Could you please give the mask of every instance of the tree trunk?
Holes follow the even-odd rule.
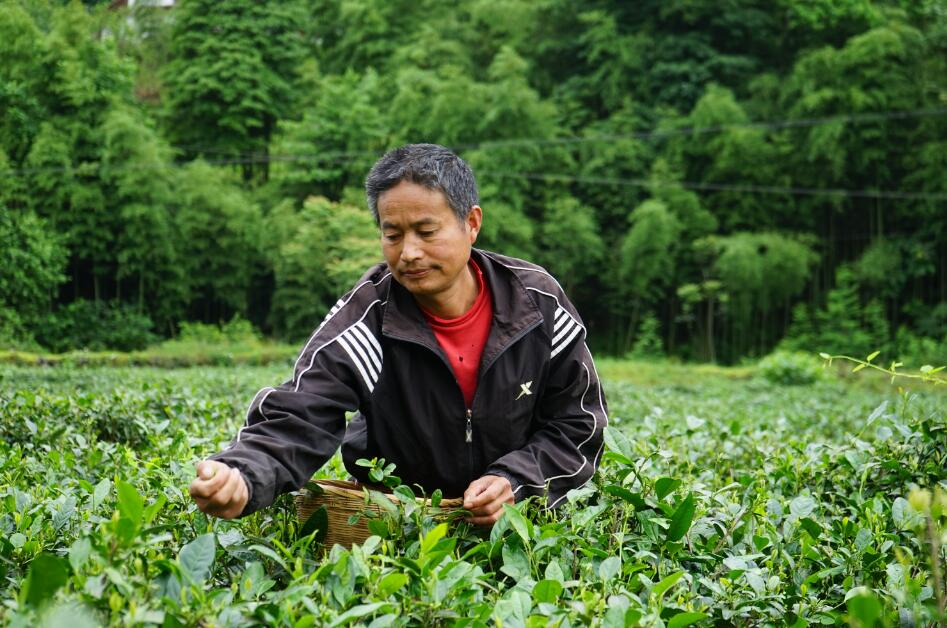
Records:
[[[716,358],[714,342],[714,297],[710,296],[708,300],[706,329],[707,343],[707,349],[709,357],[711,363],[716,363]]]

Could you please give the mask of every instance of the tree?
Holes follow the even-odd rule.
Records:
[[[570,195],[554,200],[545,213],[539,230],[540,242],[538,253],[538,261],[544,265],[557,277],[567,294],[576,294],[584,283],[600,272],[605,256],[605,248],[591,209]]]
[[[264,181],[268,172],[266,156],[270,139],[279,120],[293,112],[298,68],[305,53],[302,25],[307,22],[299,0],[279,1],[235,0],[221,3],[210,0],[185,0],[177,5],[172,40],[172,59],[166,67],[163,98],[167,104],[167,123],[174,142],[181,145],[187,155],[204,155],[211,158],[231,160],[242,167],[245,180],[252,180],[257,173]]]
[[[707,241],[717,254],[712,268],[729,296],[730,350],[740,354],[751,350],[763,355],[783,331],[773,332],[773,323],[766,317],[779,307],[788,312],[791,299],[801,293],[818,258],[805,242],[776,233],[756,233],[740,232],[729,236],[710,236]]]
[[[177,235],[172,214],[172,199],[173,175],[169,149],[148,126],[142,123],[140,113],[134,110],[116,107],[108,113],[102,127],[102,146],[101,179],[105,194],[106,212],[119,218],[117,238],[111,245],[115,248],[117,297],[121,297],[120,285],[123,280],[132,280],[139,312],[145,312],[146,294],[149,308],[161,323],[172,323],[182,314],[187,292],[184,270],[180,264]]]
[[[262,212],[224,172],[198,160],[180,169],[175,196],[175,224],[180,240],[180,267],[186,279],[190,316],[209,322],[228,321],[236,312],[246,317],[250,285],[262,262]]]
[[[270,234],[266,251],[274,272],[275,288],[269,322],[281,337],[297,340],[310,334],[341,295],[348,290],[369,265],[381,261],[378,230],[369,212],[350,205],[335,203],[321,197],[311,197],[299,211],[289,203],[283,203],[267,217],[266,226]]]
[[[281,121],[279,133],[274,142],[274,158],[276,162],[271,169],[272,184],[279,196],[295,198],[300,204],[309,195],[322,195],[339,201],[345,188],[361,185],[367,170],[386,146],[388,139],[386,118],[376,103],[380,98],[381,86],[378,75],[371,70],[360,76],[350,71],[340,76],[329,76],[315,79],[313,103],[305,108],[301,121]]]
[[[643,307],[659,297],[670,282],[676,257],[681,226],[678,220],[662,202],[650,198],[633,210],[629,217],[630,226],[624,237],[619,251],[618,278],[619,289],[617,293],[619,300],[612,306],[616,317],[627,325],[619,343],[619,350],[623,353],[629,349]]]
[[[30,344],[34,325],[49,311],[59,284],[65,280],[64,270],[66,259],[66,253],[58,237],[49,229],[47,224],[32,212],[11,210],[0,197],[0,342],[7,344]]]

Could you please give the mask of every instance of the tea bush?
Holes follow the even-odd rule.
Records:
[[[773,384],[790,386],[811,384],[825,378],[826,374],[819,361],[814,355],[802,352],[776,351],[760,360],[757,366],[758,374]]]
[[[259,387],[282,379],[287,366],[174,370],[128,369],[0,368],[0,622],[16,626],[53,625],[67,617],[71,625],[502,626],[799,626],[852,622],[858,625],[926,625],[943,617],[932,573],[944,560],[943,549],[932,548],[924,512],[906,501],[913,489],[942,487],[947,456],[944,396],[936,394],[881,394],[831,382],[809,387],[782,387],[762,379],[734,382],[715,380],[651,387],[606,380],[611,419],[599,473],[558,512],[541,511],[529,503],[510,508],[491,530],[438,523],[431,509],[416,507],[409,488],[397,489],[401,505],[372,528],[377,534],[351,550],[318,547],[319,530],[303,534],[288,495],[270,508],[233,523],[204,517],[186,494],[196,461],[226,445],[242,420],[246,402]],[[344,473],[337,457],[319,474],[338,477]]]

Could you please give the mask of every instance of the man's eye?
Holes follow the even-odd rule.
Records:
[[[385,234],[384,236],[385,240],[390,241],[388,242],[393,242],[398,240],[400,236],[399,234]]]
[[[423,237],[429,237],[434,235],[436,231],[430,230],[432,231],[421,231],[417,232]]]

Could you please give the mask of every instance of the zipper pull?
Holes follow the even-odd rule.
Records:
[[[466,437],[465,439],[467,443],[472,443],[472,410],[468,408],[466,411]]]

